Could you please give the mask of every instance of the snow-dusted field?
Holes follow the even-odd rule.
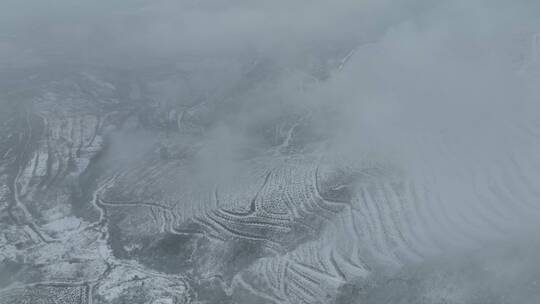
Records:
[[[24,4],[8,0],[0,12],[0,304],[47,303],[84,304],[119,303],[173,304],[340,303],[465,304],[540,303],[540,65],[540,5],[532,1],[463,0],[439,2],[419,0],[349,1],[152,1],[110,2],[29,1]]]

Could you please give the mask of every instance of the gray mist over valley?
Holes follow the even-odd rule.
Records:
[[[467,0],[443,1],[411,0],[260,1],[228,0],[1,1],[0,6],[0,304],[47,303],[81,304],[128,303],[161,304],[356,304],[489,304],[540,303],[540,5],[537,1]]]

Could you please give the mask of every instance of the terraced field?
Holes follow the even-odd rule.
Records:
[[[135,303],[156,304],[238,304],[393,303],[414,304],[540,303],[540,287],[538,223],[540,218],[540,85],[540,37],[534,24],[500,33],[486,26],[466,34],[438,29],[424,32],[414,26],[431,20],[415,19],[379,37],[378,22],[373,21],[373,30],[359,38],[348,32],[303,43],[306,47],[292,50],[271,39],[261,47],[244,46],[217,54],[188,50],[164,52],[141,64],[107,61],[92,64],[90,54],[76,63],[50,60],[33,68],[0,69],[0,304],[52,303],[75,304]],[[126,13],[126,24],[136,23],[139,11]],[[275,55],[272,44],[278,44],[287,55]],[[506,47],[490,49],[492,38]],[[453,39],[475,50],[460,49]],[[118,40],[118,48],[133,41]]]

